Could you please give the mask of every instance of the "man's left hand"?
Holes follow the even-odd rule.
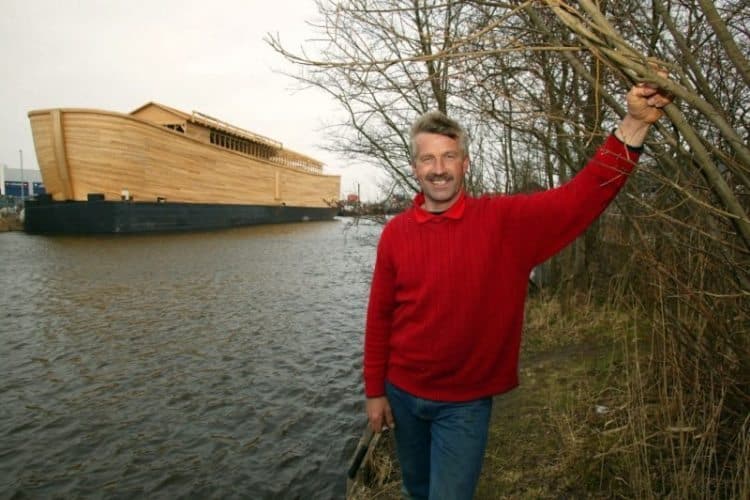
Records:
[[[650,125],[659,120],[664,114],[663,108],[672,102],[674,98],[672,95],[652,84],[646,83],[641,83],[632,87],[627,95],[628,113],[633,119]]]

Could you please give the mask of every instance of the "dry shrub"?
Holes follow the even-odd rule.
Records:
[[[581,293],[565,300],[575,304],[571,312],[566,312],[558,295],[545,293],[531,298],[527,302],[524,322],[523,345],[524,351],[532,355],[537,352],[544,352],[560,347],[592,342],[596,343],[609,342],[630,318],[627,313],[613,307],[608,303],[595,300],[591,293]]]
[[[392,432],[386,432],[374,438],[367,455],[347,496],[348,500],[396,499],[400,498],[401,484],[400,468],[396,458],[394,438]]]
[[[603,489],[628,497],[719,498],[750,498],[749,438],[750,390],[750,296],[748,288],[750,262],[730,224],[685,204],[679,210],[674,208],[674,201],[655,199],[647,211],[641,206],[630,207],[630,217],[623,220],[631,227],[622,229],[631,239],[625,243],[632,253],[613,282],[615,307],[631,316],[629,327],[619,331],[623,357],[606,406],[619,409],[611,413],[605,425],[592,421],[592,428],[580,427],[581,439],[598,440]],[[673,207],[668,218],[653,209],[663,203]]]

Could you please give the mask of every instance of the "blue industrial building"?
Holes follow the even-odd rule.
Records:
[[[9,197],[23,199],[45,193],[44,185],[43,185],[40,171],[36,170],[10,168],[4,165],[0,171],[0,194]]]

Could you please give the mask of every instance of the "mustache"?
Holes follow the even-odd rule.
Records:
[[[425,180],[431,182],[444,180],[443,181],[449,182],[447,181],[451,181],[454,179],[452,175],[444,173],[445,174],[430,174],[425,177]]]

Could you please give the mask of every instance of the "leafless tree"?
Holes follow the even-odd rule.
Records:
[[[386,169],[394,190],[405,193],[418,189],[408,170],[408,125],[420,112],[438,108],[467,124],[472,138],[470,192],[511,193],[555,186],[573,175],[624,113],[622,93],[635,82],[654,82],[677,97],[648,141],[639,169],[614,207],[581,239],[556,261],[559,294],[566,299],[593,286],[621,307],[636,307],[649,335],[630,338],[627,347],[651,341],[647,349],[628,357],[621,407],[622,433],[601,454],[627,482],[626,496],[747,497],[750,493],[750,223],[750,4],[745,0],[562,1],[420,0],[319,0],[321,38],[309,54],[289,51],[276,36],[268,39],[275,49],[305,70],[296,78],[330,93],[347,115],[336,127],[332,148]],[[657,72],[666,67],[669,78]]]

